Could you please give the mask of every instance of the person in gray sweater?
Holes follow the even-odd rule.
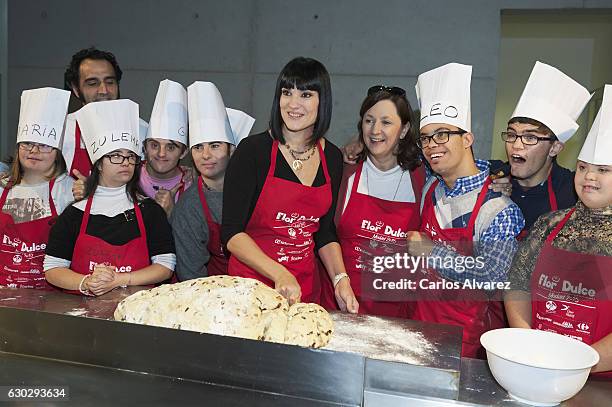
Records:
[[[176,275],[179,281],[183,281],[196,278],[209,276],[207,266],[211,258],[211,254],[207,248],[210,237],[210,231],[200,198],[198,183],[196,182],[181,196],[170,217],[177,253]],[[220,224],[221,220],[223,192],[205,188],[203,192],[211,215],[215,223]]]
[[[188,87],[189,140],[190,151],[195,169],[199,175],[190,188],[181,196],[170,216],[177,256],[176,277],[180,281],[209,276],[227,274],[228,257],[225,252],[221,240],[221,227],[223,192],[225,173],[232,154],[239,141],[248,135],[254,123],[254,119],[241,111],[225,108],[221,95],[215,85],[209,82],[196,82]]]

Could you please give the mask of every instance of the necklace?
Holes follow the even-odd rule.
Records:
[[[314,155],[315,149],[315,144],[303,151],[294,150],[287,144],[284,145],[289,152],[294,161],[293,161],[291,165],[294,171],[299,172],[303,167],[303,163],[309,159]],[[304,158],[299,156],[304,154],[308,154]]]
[[[400,180],[399,178],[398,184],[392,198],[389,200],[394,201],[395,201],[395,199],[399,190],[403,176],[405,172],[403,169],[401,172]],[[366,187],[368,191],[368,195],[372,196],[369,186],[369,171],[367,167],[365,172],[366,180]]]

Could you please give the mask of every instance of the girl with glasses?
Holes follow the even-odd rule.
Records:
[[[15,157],[9,171],[0,178],[0,232],[2,236],[0,252],[0,287],[52,289],[46,282],[43,267],[44,251],[46,246],[51,225],[59,214],[73,201],[71,190],[73,181],[66,173],[66,166],[61,152],[58,148],[68,105],[69,92],[51,88],[44,88],[23,91]]]
[[[88,151],[94,165],[85,185],[85,198],[69,207],[59,218],[51,231],[44,264],[47,280],[52,284],[73,293],[100,296],[118,287],[155,284],[171,278],[176,261],[172,232],[164,210],[153,200],[145,197],[138,189],[138,171],[140,159],[138,153],[141,149],[138,125],[138,105],[128,100],[117,100],[90,103],[76,113]]]

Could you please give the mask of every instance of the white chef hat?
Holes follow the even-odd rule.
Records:
[[[171,140],[187,145],[188,130],[187,92],[181,84],[167,79],[160,82],[154,104],[149,124],[148,132],[145,138],[157,138]]]
[[[415,88],[421,112],[420,129],[431,123],[449,124],[471,133],[471,112],[470,91],[472,66],[455,63],[450,63],[419,75]]]
[[[57,148],[60,146],[67,112],[70,95],[69,91],[48,87],[43,88],[22,91],[21,99],[20,112],[17,136],[17,143],[22,142],[33,142],[45,144]]]
[[[612,85],[605,85],[602,104],[598,113],[588,134],[578,157],[579,160],[596,165],[612,165]]]
[[[221,95],[216,86],[210,82],[196,81],[188,87],[188,103],[190,135],[189,140],[189,147],[205,142],[226,142],[230,144],[237,145],[241,139],[248,135],[255,121],[252,117],[242,111],[226,108]]]
[[[517,105],[511,117],[524,117],[536,120],[550,128],[559,140],[565,144],[575,133],[579,126],[576,122],[591,96],[588,90],[577,82],[559,70],[549,65],[537,61],[532,71]]]
[[[115,150],[124,148],[140,155],[142,150],[139,111],[138,104],[128,99],[118,99],[118,100],[94,102],[87,104],[75,113],[90,159],[94,163],[105,155]]]

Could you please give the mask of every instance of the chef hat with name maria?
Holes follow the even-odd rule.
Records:
[[[450,63],[419,75],[415,88],[421,112],[420,129],[431,123],[449,124],[471,133],[471,112],[470,91],[472,66],[455,63]]]
[[[612,165],[612,85],[605,85],[604,90],[602,104],[598,113],[588,134],[578,157],[579,160],[596,165]]]
[[[94,102],[87,104],[75,113],[87,151],[92,162],[94,163],[105,155],[115,150],[124,148],[140,155],[142,150],[139,111],[138,104],[128,99],[118,99],[118,100]]]
[[[204,142],[225,142],[236,146],[242,139],[248,135],[256,119],[243,112],[235,109],[226,108],[219,90],[213,83],[209,82],[196,81],[188,87],[189,134],[189,148]]]
[[[146,138],[156,138],[170,140],[178,142],[187,145],[188,133],[188,125],[187,92],[181,84],[167,79],[160,82],[153,107]]]
[[[547,126],[561,142],[565,143],[574,135],[579,126],[576,121],[591,97],[589,91],[577,82],[559,70],[549,65],[537,61],[532,71],[517,105],[511,117],[524,117],[536,120]]]
[[[20,113],[17,136],[17,143],[22,142],[33,142],[48,145],[55,148],[59,148],[62,138],[67,112],[70,95],[69,91],[48,87],[44,88],[23,90],[21,97]]]

